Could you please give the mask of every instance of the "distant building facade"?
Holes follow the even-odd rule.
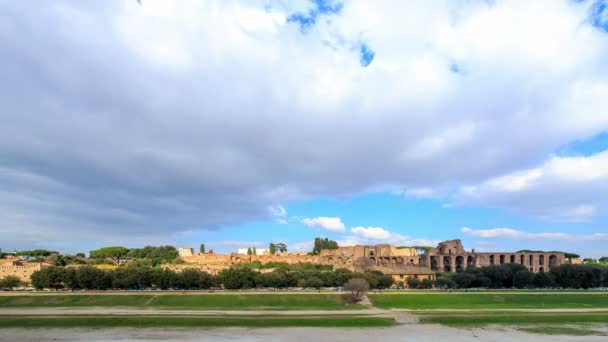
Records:
[[[257,248],[255,249],[256,255],[259,255],[270,254],[270,250],[266,248]],[[248,253],[249,248],[240,248],[237,250],[237,254],[242,254],[247,255]],[[253,254],[253,248],[251,248],[252,252]]]
[[[45,267],[47,267],[47,265],[43,263],[29,262],[18,257],[12,256],[8,256],[4,259],[0,259],[0,279],[4,278],[8,276],[15,276],[21,279],[23,282],[30,283],[31,279],[31,275],[35,272],[40,270]]]

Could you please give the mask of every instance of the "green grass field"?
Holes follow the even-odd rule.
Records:
[[[425,323],[441,324],[451,326],[480,326],[494,324],[523,325],[554,324],[587,324],[594,323],[603,324],[608,323],[608,314],[604,313],[593,314],[587,313],[576,314],[568,313],[557,313],[545,314],[528,313],[524,314],[470,314],[462,315],[458,314],[432,315],[422,317],[420,322]]]
[[[98,328],[121,327],[144,328],[174,327],[197,328],[242,327],[260,328],[267,327],[344,327],[348,328],[369,327],[387,327],[397,325],[393,318],[363,317],[290,317],[268,316],[244,317],[182,317],[148,316],[128,317],[120,316],[96,316],[92,317],[72,316],[20,316],[18,317],[0,317],[0,328]]]
[[[608,308],[608,294],[575,294],[563,293],[536,294],[530,293],[495,293],[491,294],[477,293],[422,294],[397,294],[369,295],[370,299],[375,306],[381,308],[432,309],[526,309],[558,309],[571,308],[575,309],[588,308]]]
[[[0,307],[92,307],[96,306],[103,307],[148,307],[164,309],[190,309],[211,310],[215,309],[228,310],[258,310],[262,309],[277,310],[290,310],[315,309],[328,310],[351,309],[363,309],[363,306],[347,304],[341,295],[318,294],[229,294],[207,295],[123,295],[102,294],[104,295],[34,295],[0,296]]]

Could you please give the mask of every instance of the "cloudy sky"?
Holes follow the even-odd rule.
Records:
[[[465,1],[189,1],[135,0],[43,1],[0,1],[0,247],[4,250],[42,248],[79,252],[106,245],[139,246],[164,243],[196,247],[201,242],[222,253],[250,246],[265,247],[270,241],[287,243],[291,250],[307,250],[315,236],[326,236],[344,243],[433,244],[440,240],[462,238],[466,247],[486,251],[529,249],[567,250],[596,258],[607,251],[608,234],[608,0]]]

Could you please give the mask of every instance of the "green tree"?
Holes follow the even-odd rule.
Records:
[[[160,264],[169,263],[173,262],[178,259],[179,254],[177,250],[174,246],[170,246],[146,246],[143,248],[138,248],[130,249],[127,256],[137,259],[142,260],[146,259],[149,266],[155,266]]]
[[[320,238],[315,238],[314,242],[313,253],[313,254],[317,255],[319,254],[321,250],[328,249],[330,250],[339,248],[338,247],[338,245],[336,241],[330,240],[327,238],[324,239]]]
[[[4,288],[13,289],[22,285],[23,284],[20,278],[16,276],[10,275],[2,279],[0,279],[0,288]]]
[[[250,246],[247,250],[247,255],[252,255],[252,250]]]
[[[287,252],[287,245],[284,243],[277,243],[275,246],[278,251],[282,253],[285,252]]]
[[[431,279],[426,278],[426,279],[421,280],[419,288],[424,289],[431,289],[433,287],[433,283]]]
[[[252,251],[252,255],[257,255],[257,251],[256,247],[253,247]]]
[[[408,288],[412,289],[416,289],[420,288],[420,283],[422,282],[418,279],[413,277],[408,277],[406,280]]]
[[[311,288],[319,289],[323,286],[323,282],[320,278],[315,276],[312,276],[305,279],[305,286]]]
[[[599,263],[606,264],[608,264],[608,257],[606,256],[604,256],[598,259]]]
[[[205,252],[205,246],[202,242],[200,245],[200,253],[204,254]]]
[[[53,266],[53,267],[44,268],[41,270],[34,272],[31,276],[32,287],[33,286],[38,289],[59,289],[64,288],[64,268],[60,267]]]
[[[521,270],[516,272],[513,276],[514,276],[513,283],[513,287],[520,288],[525,288],[533,286],[534,278],[534,274],[530,272],[527,270]]]
[[[255,286],[255,280],[256,274],[252,269],[246,268],[231,267],[224,270],[220,273],[220,277],[226,289],[244,289],[251,288]]]
[[[553,277],[550,273],[536,273],[534,276],[533,282],[532,283],[534,287],[541,288],[553,288],[557,286]]]
[[[109,258],[114,261],[116,265],[120,265],[120,260],[129,253],[129,249],[124,247],[116,246],[111,247],[106,247],[95,250],[90,251],[90,257],[95,259],[102,258]]]
[[[565,252],[564,254],[565,258],[569,259],[570,260],[574,258],[580,258],[580,255],[573,253],[569,253]]]
[[[270,254],[273,255],[276,253],[276,245],[274,243],[270,243],[269,248]]]

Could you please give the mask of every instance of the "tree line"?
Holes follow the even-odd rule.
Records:
[[[392,278],[377,271],[359,273],[344,269],[339,269],[334,271],[304,270],[290,271],[283,269],[278,269],[265,273],[257,272],[247,267],[232,267],[222,271],[217,276],[192,268],[188,268],[178,272],[167,269],[133,266],[120,267],[112,270],[104,270],[89,265],[80,267],[49,267],[33,273],[31,277],[31,285],[38,289],[90,289],[102,290],[115,289],[169,289],[192,290],[216,288],[222,287],[227,289],[274,288],[303,287],[314,288],[343,286],[349,279],[358,278],[366,280],[372,288],[389,288],[393,282]]]
[[[592,265],[585,265],[565,264],[551,268],[550,272],[536,273],[530,272],[525,266],[518,264],[504,264],[468,269],[460,273],[449,273],[439,274],[434,284],[436,287],[453,288],[518,288],[522,289],[529,288],[561,288],[584,289],[602,287],[608,287],[608,268]]]

